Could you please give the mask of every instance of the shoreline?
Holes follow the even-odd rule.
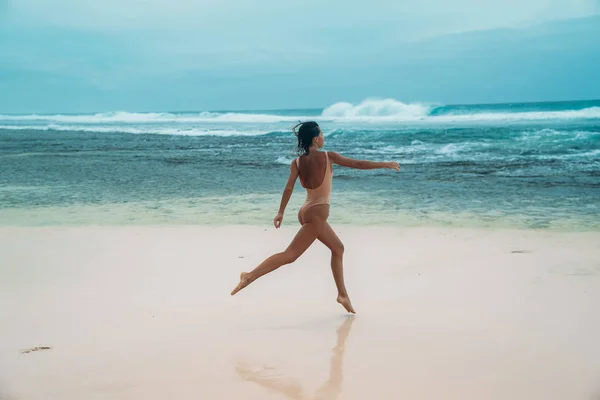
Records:
[[[451,226],[433,225],[411,226],[375,225],[362,225],[335,223],[329,223],[336,232],[341,230],[352,231],[389,231],[393,232],[410,231],[428,231],[433,232],[438,231],[457,232],[471,232],[517,234],[562,235],[584,235],[593,236],[600,235],[600,229],[577,229],[541,228],[497,227],[485,226],[481,227],[463,226]],[[223,224],[219,225],[199,224],[188,223],[190,224],[136,224],[120,225],[114,224],[92,225],[12,225],[0,225],[0,231],[7,230],[23,231],[28,230],[41,231],[93,230],[172,230],[194,230],[253,229],[264,231],[276,231],[274,227],[269,224],[260,225],[256,224]],[[300,227],[299,223],[296,227],[283,226],[278,230],[291,232],[290,240]]]
[[[157,207],[139,207],[109,204],[100,206],[70,207],[8,208],[0,209],[0,227],[8,228],[27,227],[63,227],[67,228],[88,227],[214,227],[230,226],[272,227],[271,222],[275,214],[270,207],[261,207],[248,211],[224,209],[214,209],[202,211],[196,208],[179,209],[167,206],[161,207],[161,211],[157,212]],[[328,219],[331,226],[349,227],[403,229],[462,229],[544,231],[553,232],[600,232],[600,221],[592,216],[577,216],[563,215],[550,219],[546,216],[532,215],[510,216],[500,216],[472,213],[459,213],[441,212],[437,213],[409,212],[373,212],[335,208]],[[297,221],[297,211],[302,200],[297,198],[291,201],[284,218],[284,226],[296,229],[300,226]]]

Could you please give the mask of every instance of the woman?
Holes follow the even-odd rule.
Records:
[[[337,302],[341,304],[348,312],[355,313],[346,289],[343,277],[343,256],[344,246],[332,228],[327,221],[330,208],[329,204],[332,179],[332,164],[358,169],[378,169],[382,168],[400,170],[399,164],[395,162],[376,162],[346,158],[337,153],[318,151],[324,146],[324,137],[318,124],[313,121],[297,124],[293,129],[298,141],[297,151],[300,156],[290,164],[290,174],[282,197],[278,214],[274,217],[274,224],[277,229],[281,226],[285,209],[292,194],[296,180],[299,176],[301,184],[307,191],[307,199],[298,214],[298,220],[302,226],[286,250],[271,256],[265,260],[253,270],[247,273],[241,273],[240,282],[230,295],[234,295],[260,277],[284,265],[292,263],[305,252],[316,239],[320,241],[332,251],[331,266],[338,293]]]

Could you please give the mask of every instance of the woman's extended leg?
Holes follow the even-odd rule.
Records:
[[[321,242],[331,250],[331,267],[334,279],[338,292],[337,300],[348,312],[355,313],[355,311],[350,300],[345,286],[343,272],[343,260],[344,246],[343,244],[329,223],[326,222],[318,238]]]
[[[239,291],[260,277],[268,273],[273,271],[282,266],[293,262],[304,253],[317,238],[322,230],[326,219],[318,218],[311,218],[309,222],[304,223],[288,247],[284,252],[278,253],[271,256],[266,259],[252,271],[248,273],[242,273],[240,277],[240,282],[230,295],[234,295]]]

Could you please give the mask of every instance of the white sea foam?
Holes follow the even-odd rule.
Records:
[[[0,125],[0,129],[13,130],[61,131],[89,132],[104,133],[119,133],[142,134],[181,135],[180,136],[259,136],[271,133],[269,130],[246,130],[224,129],[170,128],[154,127],[147,127],[109,126],[71,125],[65,125],[50,124],[46,125]]]
[[[193,123],[291,123],[301,120],[315,119],[319,121],[345,122],[435,122],[433,123],[504,121],[594,119],[600,119],[600,107],[591,107],[579,110],[549,111],[521,112],[510,113],[504,112],[477,112],[469,114],[453,115],[447,114],[429,115],[427,106],[417,104],[400,106],[395,107],[384,104],[374,104],[353,106],[349,103],[337,103],[325,109],[321,116],[285,116],[270,114],[220,113],[179,114],[157,113],[132,113],[122,112],[85,115],[0,115],[0,121],[26,122],[24,121],[87,124],[112,124]]]
[[[443,146],[436,150],[435,153],[445,156],[454,156],[460,153],[471,153],[477,150],[482,150],[490,145],[486,143],[474,142],[461,142],[459,143],[450,143]]]
[[[293,159],[288,157],[282,156],[278,156],[275,162],[279,164],[288,165],[293,161]]]
[[[592,119],[596,119],[600,118],[600,107],[592,107],[578,110],[551,111],[529,112],[503,113],[477,113],[461,115],[443,115],[432,117],[430,119],[439,119],[440,121],[455,122],[467,122],[472,121],[476,122],[495,121],[525,121],[548,120]]]
[[[523,132],[519,138],[516,139],[519,141],[537,141],[541,140],[557,142],[562,141],[588,140],[595,136],[600,136],[600,132],[588,131],[561,131],[547,128],[539,130]]]
[[[315,119],[319,122],[341,124],[333,129],[361,129],[361,124],[380,124],[376,129],[384,129],[404,124],[439,124],[504,123],[526,121],[555,121],[581,119],[600,119],[600,107],[591,107],[579,110],[508,112],[479,111],[476,107],[471,113],[455,114],[443,114],[443,108],[432,114],[432,106],[417,103],[408,104],[392,99],[375,100],[370,98],[356,105],[346,102],[336,103],[323,110],[321,116],[294,116],[260,113],[256,114],[231,112],[225,113],[206,112],[177,114],[169,113],[141,113],[117,112],[82,115],[67,115],[63,114],[51,115],[0,115],[0,129],[15,129],[67,130],[105,132],[153,133],[179,135],[216,135],[223,136],[246,135],[258,135],[268,133],[266,127],[256,128],[261,124],[269,125],[270,130],[288,130],[292,124],[299,120]]]
[[[322,118],[342,122],[409,122],[458,123],[481,122],[505,122],[551,120],[590,119],[600,119],[600,107],[591,107],[578,110],[510,112],[502,111],[497,112],[487,111],[479,111],[475,109],[470,113],[454,114],[444,114],[430,115],[434,107],[429,105],[417,103],[408,104],[392,99],[375,100],[371,98],[356,105],[345,102],[337,103],[325,109],[322,113]]]
[[[37,114],[29,115],[0,115],[0,121],[27,121],[48,122],[67,123],[90,124],[113,124],[118,123],[133,124],[178,123],[201,123],[222,122],[245,123],[263,123],[294,122],[300,119],[308,119],[312,117],[296,116],[285,116],[266,114],[224,113],[217,113],[205,112],[193,114],[149,113],[113,112],[115,113],[102,113],[90,115],[41,115]]]
[[[338,119],[349,119],[380,118],[417,119],[425,117],[429,114],[431,107],[421,104],[409,104],[403,103],[394,99],[384,99],[380,100],[372,99],[367,99],[357,105],[345,102],[340,102],[327,107],[322,113],[322,117],[332,117]]]

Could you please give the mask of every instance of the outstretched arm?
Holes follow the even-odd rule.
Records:
[[[274,224],[276,228],[279,228],[281,225],[283,217],[285,210],[293,192],[294,186],[296,181],[298,177],[298,169],[294,159],[290,166],[290,173],[286,185],[282,194],[279,211],[277,215],[274,219]]]
[[[332,161],[332,162],[341,166],[350,168],[366,170],[369,169],[394,169],[399,172],[401,166],[396,162],[377,162],[365,160],[358,160],[346,157],[334,152],[328,152],[329,157]]]

